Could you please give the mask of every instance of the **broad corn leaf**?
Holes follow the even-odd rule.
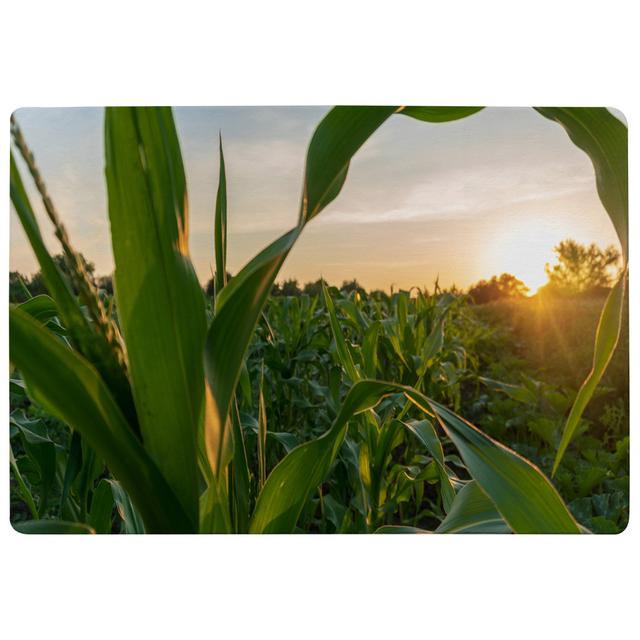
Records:
[[[176,130],[170,108],[108,108],[105,117],[106,170],[112,242],[115,264],[115,289],[118,311],[126,345],[133,390],[145,446],[176,493],[196,529],[198,520],[198,484],[196,450],[197,432],[204,400],[204,378],[202,355],[206,325],[203,295],[189,257],[187,198],[184,171]]]

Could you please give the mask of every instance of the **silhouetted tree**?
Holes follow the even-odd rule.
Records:
[[[19,284],[18,278],[21,278],[32,296],[48,293],[40,270],[29,278],[17,272],[10,272],[10,301],[19,302],[25,300],[26,296],[24,291],[20,294],[15,286]],[[74,290],[75,295],[78,293],[72,285],[65,259],[63,254],[57,254],[52,257],[53,261]],[[92,278],[95,271],[95,265],[87,260],[81,253],[80,257],[84,264],[85,269]],[[14,294],[20,296],[20,299],[13,300],[11,296]]]
[[[113,285],[113,279],[111,275],[104,275],[106,276],[101,276],[96,279],[96,284],[97,288],[110,296],[112,296],[114,292]]]
[[[288,279],[282,284],[281,289],[281,295],[286,296],[298,296],[302,293],[299,287],[297,279]]]
[[[323,283],[328,286],[324,279],[321,278],[313,282],[309,282],[304,285],[302,292],[307,295],[312,296],[317,296],[322,293],[322,289]]]
[[[215,273],[214,276],[208,280],[204,288],[205,294],[209,297],[213,297],[215,294]],[[227,278],[227,284],[232,278],[231,273],[227,271],[226,274]]]
[[[499,276],[494,276],[489,280],[481,280],[470,288],[468,293],[476,304],[482,304],[500,299],[511,298],[519,298],[524,297],[529,290],[523,282],[511,274],[504,273]]]
[[[620,260],[620,253],[614,246],[610,246],[605,249],[601,249],[595,244],[583,245],[571,239],[566,239],[554,248],[558,263],[552,266],[548,264],[544,267],[548,277],[548,283],[544,288],[544,293],[556,293],[562,295],[574,295],[588,293],[595,293],[609,289],[612,285],[617,272],[616,268]]]
[[[28,284],[28,278],[19,272],[17,271],[10,271],[9,276],[9,301],[15,303],[20,303],[25,301],[29,297]]]
[[[354,280],[347,281],[343,281],[342,285],[341,285],[340,289],[343,293],[358,292],[364,292],[364,290],[354,277]]]

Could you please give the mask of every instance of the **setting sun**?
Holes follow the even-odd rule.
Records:
[[[486,255],[482,257],[486,266],[487,273],[511,273],[524,282],[529,289],[529,296],[535,295],[537,291],[547,280],[545,265],[554,262],[554,247],[565,237],[571,233],[571,229],[567,230],[558,226],[551,227],[543,226],[538,222],[533,220],[526,220],[521,222],[514,221],[513,226],[505,228],[497,233],[487,247]]]

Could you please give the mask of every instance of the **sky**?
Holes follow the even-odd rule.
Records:
[[[450,123],[432,124],[395,114],[368,140],[353,159],[344,188],[335,201],[306,226],[277,279],[296,278],[301,284],[322,277],[334,285],[355,278],[367,289],[425,286],[431,290],[436,277],[443,288],[455,284],[461,288],[503,272],[513,273],[533,290],[545,282],[544,263],[554,261],[553,247],[568,236],[584,243],[619,246],[613,227],[598,198],[592,166],[587,156],[573,145],[562,128],[528,108],[488,108],[468,118]],[[207,282],[213,269],[213,224],[218,171],[218,132],[223,135],[228,197],[228,271],[235,273],[266,245],[297,223],[307,144],[315,128],[330,107],[176,107],[174,111],[183,154],[189,195],[191,256],[201,282]],[[18,109],[16,116],[75,247],[94,263],[98,274],[110,273],[113,268],[103,167],[102,109],[93,108]],[[38,266],[16,215],[12,209],[10,268],[30,275]],[[22,162],[18,165],[50,250],[59,252],[51,227]]]

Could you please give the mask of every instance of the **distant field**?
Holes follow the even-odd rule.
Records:
[[[540,378],[547,382],[577,389],[591,368],[594,339],[604,298],[542,300],[539,296],[524,299],[500,301],[475,307],[479,316],[496,327],[504,329],[512,336],[516,354],[525,360]],[[613,388],[610,397],[623,397],[628,405],[629,362],[628,309],[627,303],[619,343],[600,386]]]

